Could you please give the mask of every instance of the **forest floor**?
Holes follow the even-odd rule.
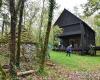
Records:
[[[67,54],[63,52],[56,52],[52,51],[50,54],[51,59],[49,59],[51,60],[46,62],[47,65],[45,65],[45,73],[41,75],[37,75],[35,72],[31,74],[22,76],[19,77],[20,80],[100,80],[100,56],[81,56],[76,54],[72,54],[71,57],[65,55]],[[30,70],[28,69],[36,71],[38,70],[38,66],[34,65],[33,65],[30,63],[22,62],[21,65],[23,70],[20,71]],[[9,63],[9,59],[8,58],[9,56],[4,54],[0,54],[0,62],[2,65],[5,64]],[[28,66],[31,65],[32,65],[32,67]]]

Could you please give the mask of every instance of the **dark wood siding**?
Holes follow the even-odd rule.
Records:
[[[89,26],[88,28],[85,24],[84,26],[85,30],[85,35],[84,36],[86,41],[86,45],[88,46],[85,47],[89,48],[90,44],[95,45],[95,32],[90,29],[89,30]]]
[[[85,32],[84,28],[83,23],[80,23],[81,33],[81,37],[80,44],[80,48],[83,49],[85,48],[85,41],[84,36]]]
[[[63,27],[63,35],[69,35],[80,34],[81,32],[80,24],[73,24],[75,25],[71,25]]]

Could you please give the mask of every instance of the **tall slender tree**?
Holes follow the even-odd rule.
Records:
[[[15,44],[16,39],[15,41],[16,36],[15,31],[16,33],[16,26],[17,22],[16,24],[17,20],[17,17],[15,9],[15,0],[9,0],[10,6],[11,20],[11,32],[9,33],[11,33],[10,46],[10,52],[11,50],[10,59],[10,73],[13,78],[16,74],[15,73],[14,67],[15,63],[15,48],[16,42]]]
[[[10,46],[10,53],[11,51],[10,56],[10,73],[12,78],[16,76],[15,67],[15,58],[16,44],[16,30],[17,20],[17,16],[19,8],[20,8],[21,0],[18,1],[18,5],[16,7],[15,2],[15,0],[9,0],[9,8],[10,6],[9,10],[10,8],[11,20],[11,24],[10,22],[11,26],[11,29],[10,34],[11,32]]]
[[[0,9],[2,5],[2,0],[0,0]]]
[[[44,10],[44,6],[45,0],[43,0],[43,5],[41,13],[40,25],[39,28],[39,44],[41,41],[41,30],[43,23]]]
[[[20,67],[20,47],[21,37],[21,33],[22,27],[23,17],[24,5],[25,0],[22,0],[22,3],[20,9],[19,19],[18,32],[18,36],[17,49],[16,62],[16,66],[19,67]]]
[[[41,61],[40,65],[40,69],[39,69],[42,73],[44,71],[45,59],[47,48],[48,46],[49,36],[51,28],[53,16],[53,12],[55,5],[55,0],[49,0],[49,7],[48,20],[47,28],[45,38],[44,45],[42,53]]]

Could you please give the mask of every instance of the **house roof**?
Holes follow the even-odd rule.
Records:
[[[84,25],[90,29],[94,32],[95,32],[91,27],[82,20],[73,14],[69,11],[65,9],[63,11],[56,21],[54,25],[59,25],[57,26],[62,27],[75,24],[79,23],[83,23],[83,25]]]

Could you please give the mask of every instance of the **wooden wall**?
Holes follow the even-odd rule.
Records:
[[[95,45],[95,32],[85,25],[84,24],[85,28],[84,26],[85,30],[85,35],[84,35],[86,42],[87,46],[85,47],[88,48],[90,47],[90,44]]]
[[[80,24],[74,24],[72,25],[64,26],[63,28],[64,32],[63,30],[63,35],[71,35],[76,34],[80,34],[81,32]]]

